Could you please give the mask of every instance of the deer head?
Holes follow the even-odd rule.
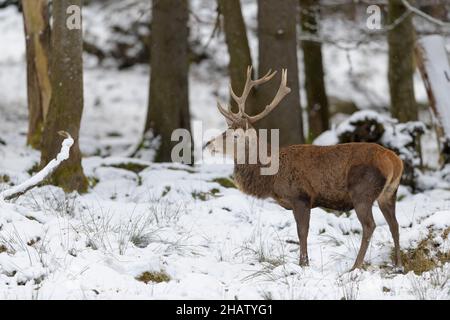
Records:
[[[236,103],[238,107],[238,113],[232,113],[229,103],[226,108],[218,101],[217,106],[219,111],[225,118],[228,125],[228,129],[218,136],[205,144],[204,148],[209,149],[213,154],[218,153],[236,157],[236,152],[239,146],[247,146],[257,142],[257,134],[254,128],[254,124],[265,117],[277,107],[282,100],[291,90],[287,85],[287,69],[282,69],[281,84],[274,98],[270,104],[266,106],[264,110],[257,115],[253,116],[248,115],[245,111],[246,101],[251,91],[254,87],[265,83],[272,79],[277,72],[270,71],[261,78],[255,80],[251,79],[252,69],[250,65],[247,69],[247,76],[243,91],[241,96],[236,95],[230,84],[230,95]]]

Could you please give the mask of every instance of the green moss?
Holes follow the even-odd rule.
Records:
[[[217,197],[217,196],[220,192],[220,190],[216,188],[214,188],[209,191],[210,192],[193,191],[191,194],[193,198],[197,200],[206,201],[210,199],[212,197]]]
[[[406,196],[407,195],[400,195],[397,197],[397,201],[399,202],[403,200]]]
[[[140,163],[127,162],[129,163],[114,164],[109,166],[112,167],[122,169],[134,172],[134,173],[138,174],[147,168],[148,168],[148,165],[138,164]]]
[[[71,164],[73,165],[63,165],[55,171],[52,177],[49,179],[51,183],[62,188],[66,193],[76,191],[81,194],[87,192],[89,184],[88,181],[83,172],[81,165]]]
[[[34,134],[28,135],[27,140],[27,144],[31,147],[36,150],[40,150],[41,146],[41,141],[42,137],[43,127],[42,123],[40,123]]]
[[[219,184],[223,187],[228,188],[236,188],[236,186],[232,180],[228,178],[222,177],[224,178],[216,178],[211,181]]]
[[[164,282],[168,282],[171,280],[169,275],[165,272],[164,271],[154,272],[147,272],[149,271],[142,273],[140,276],[136,277],[136,280],[146,283],[152,282],[159,283]]]
[[[186,167],[187,168],[171,167],[167,167],[168,170],[181,171],[185,171],[189,173],[195,173],[197,172],[193,169]]]
[[[0,183],[10,183],[11,181],[10,177],[8,175],[4,174],[5,175],[0,175]]]
[[[312,143],[316,137],[315,136],[313,132],[311,131],[310,130],[305,140],[305,144],[312,144]]]
[[[110,131],[112,132],[108,132],[107,135],[109,137],[122,137],[122,134],[120,132],[114,131]]]
[[[208,193],[196,191],[195,191],[191,193],[192,197],[197,200],[206,201],[208,198]]]

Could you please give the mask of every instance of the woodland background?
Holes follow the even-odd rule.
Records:
[[[28,179],[58,154],[63,138],[56,133],[64,129],[76,140],[69,157],[49,179],[21,197],[0,203],[0,294],[7,298],[195,298],[318,299],[397,298],[448,299],[450,292],[449,269],[450,187],[450,101],[448,56],[450,25],[448,1],[254,0],[128,0],[124,1],[82,0],[0,0],[0,190],[7,190]],[[200,164],[192,166],[170,163],[171,132],[180,127],[193,131],[193,143],[202,145],[204,138],[193,127],[194,121],[200,120],[205,128],[225,129],[225,123],[215,107],[216,100],[229,100],[228,83],[240,93],[248,64],[254,66],[255,76],[287,67],[292,94],[259,127],[281,129],[281,145],[298,143],[331,144],[356,141],[376,142],[395,150],[407,165],[399,193],[398,212],[407,275],[389,274],[391,239],[377,207],[377,230],[371,243],[370,268],[359,273],[343,274],[355,256],[360,230],[354,212],[340,214],[314,208],[311,230],[311,268],[302,269],[296,265],[298,247],[291,215],[270,201],[253,200],[233,187],[230,165]],[[248,104],[249,113],[257,113],[273,96],[278,80],[257,89]],[[70,30],[66,26],[69,5],[83,6],[83,28]],[[381,28],[369,29],[368,24],[373,11],[367,12],[372,4],[381,10]]]

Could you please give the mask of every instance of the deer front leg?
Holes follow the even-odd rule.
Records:
[[[299,239],[300,247],[300,266],[308,266],[309,262],[307,248],[307,240],[309,229],[310,213],[311,207],[309,202],[302,200],[295,200],[293,203],[293,211],[297,226],[297,231]]]

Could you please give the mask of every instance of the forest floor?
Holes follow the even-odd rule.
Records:
[[[378,206],[372,208],[377,226],[368,251],[364,270],[348,272],[359,249],[361,227],[353,211],[338,214],[317,208],[312,211],[309,241],[310,267],[299,267],[296,228],[292,214],[269,200],[257,200],[238,191],[229,180],[233,170],[230,165],[199,164],[193,167],[169,163],[161,164],[125,157],[127,150],[139,140],[145,118],[148,89],[148,68],[140,66],[118,72],[115,68],[99,67],[86,56],[85,84],[85,112],[82,123],[80,143],[84,154],[83,165],[91,186],[87,195],[66,194],[59,188],[48,186],[36,188],[13,202],[0,203],[0,299],[360,299],[450,299],[450,190],[446,181],[436,181],[434,188],[414,195],[403,186],[399,190],[397,213],[406,272],[400,275],[392,267],[392,238]],[[0,42],[2,46],[0,53],[0,191],[26,180],[39,159],[39,153],[24,146],[27,125],[26,88],[22,22],[19,14],[9,8],[0,12]],[[193,120],[201,121],[205,128],[224,128],[215,106],[216,95],[226,97],[226,77],[214,81],[209,73],[211,67],[201,64],[192,68],[190,89]],[[346,55],[331,49],[325,52],[329,72],[339,65],[328,81],[329,92],[341,92],[343,98],[358,97],[358,92],[340,90],[348,70],[338,61]],[[383,92],[385,71],[382,66],[386,55],[376,55],[376,64],[362,58],[366,55],[360,52],[355,58],[355,65],[376,68],[366,72],[374,84],[373,91]],[[255,13],[250,7],[245,14]]]

